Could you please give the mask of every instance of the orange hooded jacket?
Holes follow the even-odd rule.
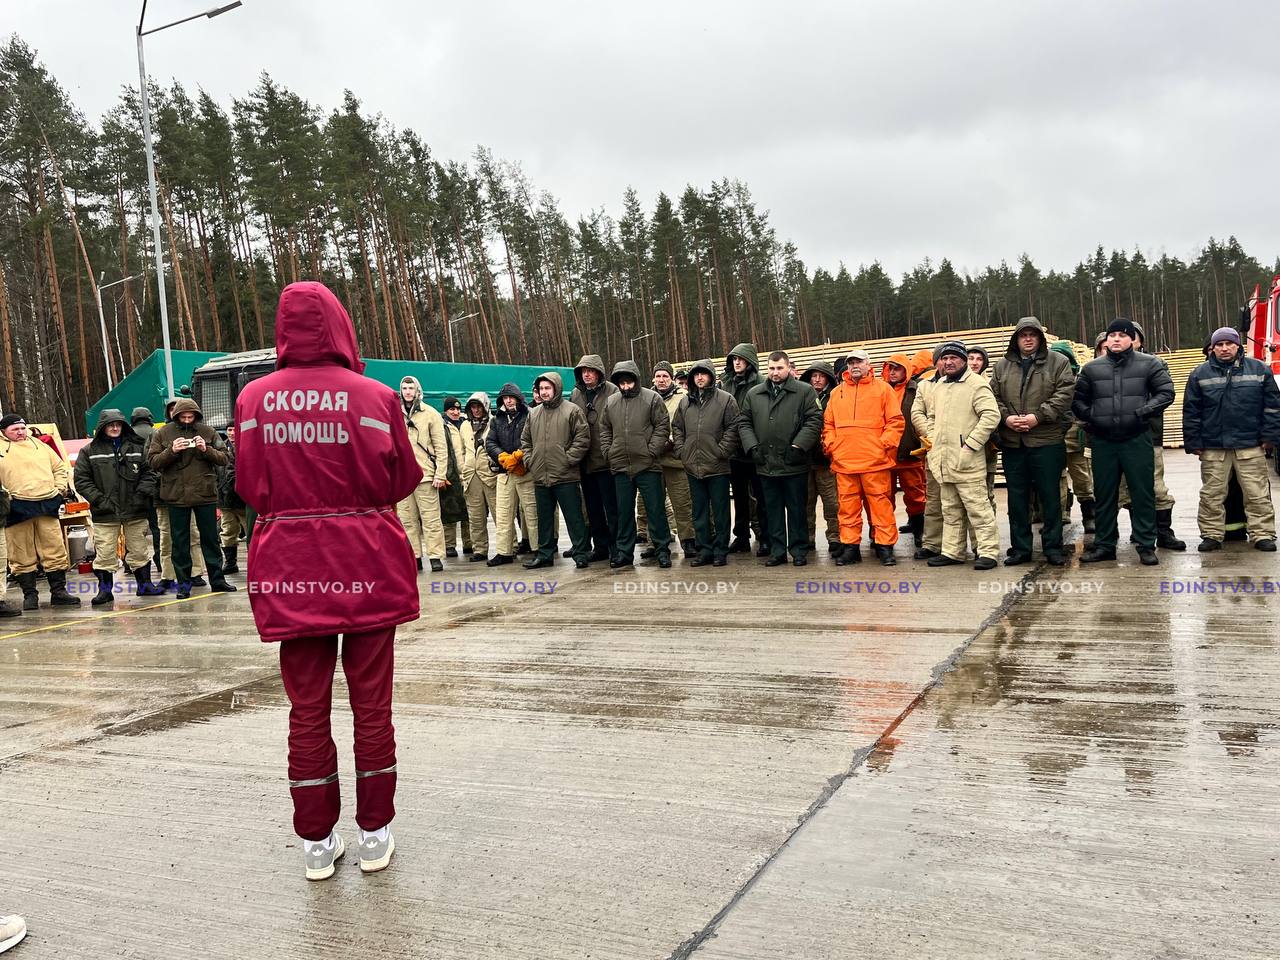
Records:
[[[846,370],[842,375],[841,382],[832,393],[825,409],[822,441],[824,450],[831,459],[831,470],[836,473],[853,474],[893,469],[896,462],[896,453],[905,425],[898,396],[888,384],[870,375],[856,382]]]

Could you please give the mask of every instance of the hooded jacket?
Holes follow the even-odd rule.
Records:
[[[249,597],[258,630],[264,642],[345,633],[347,644],[359,640],[351,634],[385,628],[416,619],[420,607],[413,551],[396,514],[396,504],[410,495],[423,477],[410,441],[402,401],[396,392],[362,374],[352,322],[333,292],[318,282],[292,283],[281,292],[276,318],[277,370],[244,386],[236,402],[237,492],[258,514],[248,553]]]
[[[100,523],[119,523],[148,517],[157,489],[157,479],[147,460],[144,442],[126,421],[120,409],[104,409],[100,414],[93,440],[78,453],[74,473],[74,482],[77,494],[89,503],[93,521]],[[122,430],[118,444],[106,435],[105,429],[111,422],[121,422]]]
[[[896,456],[904,429],[904,421],[897,392],[886,381],[876,378],[871,373],[856,381],[847,369],[842,375],[842,381],[833,392],[824,412],[822,443],[830,459],[832,472],[843,474],[858,474],[892,469],[896,462]]]
[[[823,413],[818,408],[815,390],[810,385],[789,375],[776,387],[766,380],[747,391],[743,407],[743,417],[740,423],[740,436],[743,449],[755,461],[757,446],[764,461],[756,460],[757,470],[761,475],[773,477],[791,476],[808,473],[811,450],[820,442],[823,426]]]
[[[224,443],[227,459],[226,464],[218,470],[218,508],[227,510],[242,511],[246,508],[244,501],[235,490],[236,474],[236,446],[233,440],[227,439]]]
[[[130,415],[130,425],[137,436],[143,441],[144,447],[149,446],[150,439],[154,431],[154,418],[150,408],[144,406],[134,407]]]
[[[535,393],[542,380],[551,383],[554,392],[551,399],[543,401],[529,413],[522,430],[521,448],[524,452],[524,461],[535,483],[544,486],[575,482],[581,479],[580,464],[588,452],[590,433],[585,413],[576,405],[564,401],[561,375],[554,370],[538,375],[534,382]]]
[[[174,403],[171,420],[155,429],[147,449],[148,464],[159,477],[159,500],[167,504],[190,507],[217,504],[217,469],[227,462],[225,447],[216,431],[203,422],[199,405],[192,399],[182,396]],[[179,438],[191,440],[198,436],[204,439],[204,451],[191,445],[180,451],[173,450],[173,442]],[[195,418],[191,424],[182,424],[178,419],[184,412],[194,412]]]
[[[824,360],[815,360],[809,364],[800,376],[801,380],[813,387],[812,376],[813,372],[819,372],[825,375],[827,379],[827,384],[821,391],[814,387],[818,407],[825,415],[825,410],[831,396],[839,382],[838,378],[832,365]],[[820,441],[814,448],[810,456],[810,462],[815,466],[829,469],[830,459],[825,450],[823,445]]]
[[[610,378],[616,387],[620,375],[627,374],[635,378],[636,388],[627,394],[620,390],[606,401],[600,423],[600,439],[605,458],[612,473],[633,476],[643,472],[661,470],[660,462],[671,436],[670,423],[665,404],[655,391],[640,386],[638,366],[627,359],[616,364]]]
[[[588,473],[607,471],[608,467],[601,447],[599,435],[599,420],[607,400],[618,392],[617,386],[608,379],[606,370],[601,355],[583,355],[575,369],[575,387],[570,396],[570,401],[579,407],[586,416],[589,428],[590,444],[582,469]],[[588,389],[583,382],[582,372],[587,369],[594,370],[599,379],[595,389]]]
[[[1183,447],[1189,451],[1253,449],[1265,442],[1280,445],[1280,388],[1267,365],[1240,350],[1232,363],[1222,363],[1213,354],[1192,372],[1183,395]]]
[[[920,448],[919,437],[911,420],[911,411],[915,401],[920,382],[920,353],[910,358],[904,353],[895,353],[882,365],[880,377],[897,396],[904,421],[902,436],[894,456],[896,465],[921,465],[921,459],[911,455],[911,451]],[[905,369],[907,377],[902,383],[896,385],[889,383],[889,372],[888,367],[890,363],[898,364]],[[933,369],[931,358],[927,351],[920,351],[925,354],[925,370]]]
[[[731,394],[741,410],[745,411],[745,403],[747,392],[764,381],[759,372],[759,358],[755,345],[745,341],[734,347],[726,357],[724,370],[721,378],[720,387]],[[746,361],[747,369],[741,374],[736,374],[733,369],[733,357],[739,357]],[[746,460],[752,459],[744,449],[735,459]]]
[[[496,477],[485,448],[485,442],[491,420],[490,400],[486,392],[476,391],[471,394],[464,408],[466,415],[461,427],[464,455],[462,464],[461,477],[464,492],[469,490],[472,482],[477,480],[492,489],[496,484]],[[471,416],[470,409],[473,402],[479,402],[483,411],[483,416],[477,419]]]
[[[687,391],[679,400],[672,421],[672,435],[675,454],[689,475],[699,479],[730,474],[730,461],[739,450],[739,409],[731,394],[717,387],[714,370],[709,359],[694,364],[689,370]],[[703,371],[711,375],[711,380],[706,390],[699,390],[693,380],[696,371]]]
[[[999,410],[987,378],[965,367],[957,378],[942,377],[934,381],[928,391],[918,397],[912,416],[921,434],[930,438],[933,444],[927,455],[927,465],[939,483],[959,483],[985,480],[988,469],[985,448],[1000,421]]]
[[[1018,322],[1012,334],[1004,357],[997,361],[990,383],[1000,412],[999,439],[1002,448],[1037,448],[1061,443],[1071,420],[1071,406],[1076,378],[1067,359],[1058,352],[1049,349],[1043,328],[1035,317],[1025,317]],[[1020,334],[1031,329],[1039,336],[1039,346],[1030,359],[1024,362],[1017,340]],[[1037,425],[1027,432],[1016,431],[1007,425],[1006,420],[1009,416],[1031,414],[1037,417]]]
[[[501,454],[510,454],[520,450],[524,425],[530,413],[523,394],[515,383],[507,383],[499,390],[497,410],[491,417],[485,444],[486,451],[490,460],[491,469],[499,475],[508,472],[500,463],[499,458]],[[503,405],[503,397],[513,396],[517,399],[516,411],[508,412]]]
[[[1131,348],[1115,355],[1108,350],[1083,366],[1076,382],[1072,412],[1090,434],[1114,442],[1127,441],[1151,430],[1151,421],[1173,403],[1174,387],[1166,365],[1159,359]]]
[[[415,376],[405,376],[401,382],[401,391],[407,383],[414,388],[414,398],[408,402],[401,401],[402,413],[418,463],[423,472],[423,482],[428,483],[438,479],[446,479],[448,465],[449,441],[443,416],[423,400],[423,389]]]

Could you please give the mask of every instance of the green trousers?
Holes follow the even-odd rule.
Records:
[[[1130,496],[1130,512],[1134,535],[1138,546],[1154,549],[1157,536],[1154,471],[1154,451],[1151,433],[1145,432],[1137,437],[1123,441],[1112,441],[1094,437],[1091,446],[1096,509],[1094,545],[1099,549],[1115,550],[1118,539],[1117,515],[1119,507],[1120,479],[1125,478]]]

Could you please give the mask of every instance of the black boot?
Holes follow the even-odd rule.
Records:
[[[685,538],[680,541],[682,552],[687,556],[691,556],[697,553],[696,545],[694,538]]]
[[[137,597],[162,595],[165,591],[163,587],[151,581],[151,573],[152,566],[150,561],[134,570]]]
[[[1083,527],[1084,532],[1088,534],[1095,534],[1095,502],[1092,500],[1087,500],[1081,499],[1080,504]]]
[[[1187,543],[1177,538],[1172,528],[1172,509],[1156,510],[1157,538],[1156,547],[1177,551],[1184,551]]]
[[[240,569],[238,565],[238,544],[232,546],[223,548],[224,560],[224,566],[223,570],[224,574],[231,573],[239,573]]]
[[[18,608],[9,606],[5,601],[0,600],[0,619],[4,618],[8,618],[21,616],[22,611]]]
[[[66,571],[48,571],[46,576],[50,587],[50,601],[52,606],[81,606],[80,598],[72,596],[66,591]]]
[[[38,594],[36,588],[36,574],[33,572],[15,575],[23,594],[23,602],[22,609],[28,611],[38,609]]]
[[[924,514],[916,514],[908,517],[908,530],[912,534],[914,546],[918,549],[922,547],[924,524]]]
[[[98,591],[91,601],[91,605],[98,606],[114,602],[114,595],[113,591],[114,579],[113,571],[95,571],[98,583]]]

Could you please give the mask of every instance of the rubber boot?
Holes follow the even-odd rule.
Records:
[[[1095,534],[1095,502],[1092,500],[1085,500],[1081,499],[1080,504],[1083,527],[1084,532],[1088,534]]]
[[[1184,551],[1187,543],[1177,538],[1172,528],[1172,509],[1156,511],[1157,535],[1156,547],[1177,551]]]
[[[81,599],[70,595],[66,589],[66,571],[47,571],[47,578],[50,588],[50,601],[52,606],[81,606]]]
[[[22,611],[19,608],[10,606],[4,601],[0,599],[0,619],[21,616]]]
[[[155,596],[163,594],[165,590],[162,586],[151,581],[151,562],[149,561],[133,571],[136,584],[136,592],[138,596]]]
[[[920,549],[922,546],[924,525],[924,514],[916,514],[908,517],[908,530],[912,535],[915,548]]]
[[[22,609],[27,611],[39,609],[38,594],[36,588],[37,577],[35,572],[31,572],[17,575],[16,578],[23,593],[23,602]]]
[[[95,571],[98,583],[98,591],[91,601],[91,606],[99,606],[115,602],[113,589],[114,583],[114,575],[112,571]]]
[[[239,573],[240,569],[238,565],[238,544],[232,546],[223,548],[224,560],[224,566],[223,570],[224,574],[231,573]]]

